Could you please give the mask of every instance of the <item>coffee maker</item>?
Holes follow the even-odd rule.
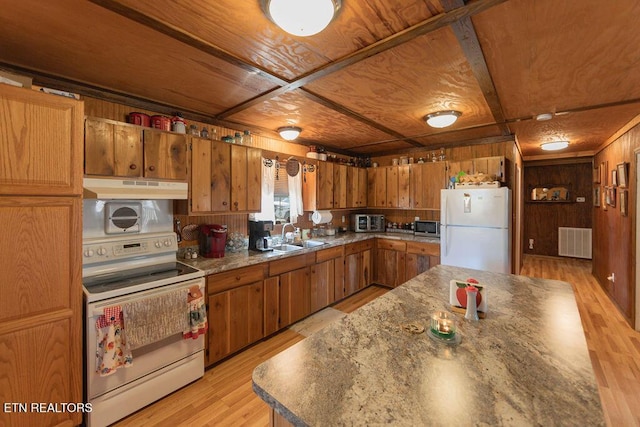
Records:
[[[273,249],[269,247],[268,240],[271,236],[270,233],[273,229],[274,226],[272,221],[255,221],[249,220],[249,245],[248,249],[261,252],[268,251],[272,251]]]

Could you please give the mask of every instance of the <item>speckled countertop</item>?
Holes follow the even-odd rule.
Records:
[[[234,253],[227,251],[223,258],[208,258],[200,257],[194,260],[186,260],[180,259],[180,261],[202,270],[208,275],[270,261],[278,259],[328,248],[334,246],[343,245],[359,241],[381,237],[387,239],[396,239],[400,240],[433,243],[439,244],[439,239],[430,237],[415,236],[411,234],[391,233],[363,233],[348,232],[344,233],[339,233],[334,236],[313,238],[313,240],[322,241],[326,244],[318,247],[304,249],[288,253],[274,251],[268,252],[243,251]]]
[[[445,425],[559,425],[592,426],[605,425],[597,387],[574,295],[570,283],[487,272],[439,265],[411,280],[259,365],[253,372],[253,390],[280,414],[295,425],[326,426],[367,426],[387,424],[412,426]],[[439,310],[450,311],[448,300],[450,279],[464,280],[471,275],[487,286],[488,316],[476,323],[466,322],[463,314],[455,314],[461,341],[459,345],[450,345],[435,341],[425,333],[415,335],[402,330],[400,326],[409,322],[421,322],[428,330],[430,314]]]

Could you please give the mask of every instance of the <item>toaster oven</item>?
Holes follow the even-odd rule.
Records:
[[[351,227],[354,232],[385,232],[385,220],[384,215],[356,214],[351,215]]]

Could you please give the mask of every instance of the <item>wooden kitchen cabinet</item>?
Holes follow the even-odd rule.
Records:
[[[2,120],[0,128],[0,195],[31,195],[74,196],[82,193],[83,125],[83,104],[71,99],[43,94],[35,91],[0,84],[0,109]]]
[[[264,322],[265,288],[264,278],[266,267],[265,263],[207,276],[208,313],[207,354],[207,364],[212,364],[258,340],[265,336]]]
[[[276,260],[269,263],[269,277],[278,277],[279,283],[279,302],[278,306],[279,310],[279,316],[278,329],[283,328],[301,319],[311,313],[310,272],[310,266],[315,263],[315,253],[307,253]]]
[[[347,175],[346,179],[347,183],[347,208],[363,208],[367,207],[367,188],[368,184],[367,175],[367,169],[363,168],[353,167],[347,166]]]
[[[0,254],[3,264],[0,288],[0,401],[20,403],[41,402],[58,405],[69,402],[82,402],[83,379],[82,362],[82,259],[82,168],[83,102],[0,84],[0,148]],[[53,411],[41,413],[30,411],[24,412],[0,411],[0,425],[30,426],[61,425],[79,425],[82,420],[82,412]]]
[[[397,287],[406,281],[405,267],[406,251],[406,243],[398,240],[392,240],[376,239],[376,250],[375,277],[374,281],[379,284],[391,287]]]
[[[344,278],[344,296],[348,296],[371,284],[373,275],[372,270],[372,255],[374,248],[374,239],[353,243],[345,245]]]
[[[405,281],[417,276],[418,275],[439,264],[440,264],[440,245],[436,243],[420,242],[406,242],[406,249]]]
[[[211,364],[259,340],[264,337],[264,329],[263,325],[264,317],[264,284],[260,281],[208,296],[209,309],[208,318],[209,322],[208,337],[209,346],[206,363]]]
[[[164,179],[180,181],[187,181],[187,136],[154,129],[144,129],[138,126],[105,119],[87,118],[85,122],[85,174],[89,175],[118,177]]]
[[[311,267],[310,286],[310,310],[313,312],[320,310],[338,300],[344,297],[344,246],[336,246],[334,247],[316,251],[316,263]]]
[[[447,187],[446,180],[446,166],[445,162],[432,162],[420,164],[412,164],[410,178],[411,198],[413,209],[425,209],[440,210],[441,190]]]
[[[303,205],[305,211],[338,209],[359,208],[367,207],[367,169],[341,164],[336,164],[328,162],[318,162],[318,166],[313,166],[313,171],[309,171],[308,166],[303,183]]]
[[[387,180],[386,176],[387,172],[387,168],[383,167],[377,167],[375,168],[369,168],[367,172],[367,199],[368,207],[387,207]]]
[[[261,208],[261,199],[262,155],[261,150],[250,147],[230,144],[197,137],[191,137],[190,197],[188,202],[176,201],[175,205],[178,212],[185,214],[196,214],[220,212],[259,212]]]
[[[174,133],[152,129],[143,129],[144,174],[144,178],[165,179],[183,181],[187,181],[188,177],[187,168],[187,135]]]
[[[410,165],[402,165],[400,166],[392,166],[386,167],[386,180],[387,202],[386,206],[392,208],[410,208]]]

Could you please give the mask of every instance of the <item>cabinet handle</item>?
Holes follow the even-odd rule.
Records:
[[[137,169],[137,165],[136,164],[132,164],[128,167],[132,170],[133,170]]]
[[[155,166],[151,165],[153,166],[149,166],[149,171],[154,171],[156,169]]]
[[[223,206],[226,206],[227,204],[226,200],[225,202],[224,200],[222,203]]]

